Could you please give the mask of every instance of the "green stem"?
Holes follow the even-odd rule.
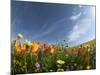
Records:
[[[27,74],[27,65],[26,56],[26,52],[25,54],[25,58],[24,56],[25,62],[25,71]]]
[[[30,55],[31,57],[31,63],[33,66],[32,58],[32,54]]]
[[[13,68],[14,67],[13,71],[13,75],[14,75],[15,66],[15,62],[14,64]],[[15,56],[14,59],[15,61]]]

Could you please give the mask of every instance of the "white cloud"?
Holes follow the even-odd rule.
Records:
[[[74,41],[80,38],[81,36],[82,38],[82,35],[88,32],[91,28],[91,19],[82,19],[78,21],[75,25],[76,26],[73,26],[72,30],[70,32],[68,37],[69,41]]]
[[[80,18],[80,17],[82,13],[81,12],[75,15],[70,16],[70,18],[69,19],[74,21]]]
[[[77,7],[81,8],[84,6],[80,5]]]

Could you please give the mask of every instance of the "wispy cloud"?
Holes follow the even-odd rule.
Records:
[[[80,18],[80,17],[82,13],[80,11],[80,13],[73,15],[69,17],[70,20],[75,21]]]
[[[89,31],[90,28],[91,30],[91,19],[82,19],[80,20],[74,25],[72,29],[69,33],[68,39],[70,40],[68,41],[75,41],[81,37],[83,37],[81,36]]]
[[[64,17],[64,18],[59,19],[56,21],[52,23],[45,23],[41,29],[40,28],[41,34],[35,36],[34,39],[40,38],[50,34],[56,33],[54,32],[58,30],[56,29],[62,27],[62,26],[57,24],[62,23],[68,19],[68,17]],[[64,25],[63,24],[63,26],[64,26]],[[59,32],[60,32],[60,31],[59,30]]]
[[[77,7],[81,8],[84,6],[80,5]]]

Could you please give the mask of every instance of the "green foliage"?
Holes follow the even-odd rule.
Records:
[[[82,47],[89,45],[91,46],[86,50],[85,54],[84,52],[79,53],[81,54],[79,55],[75,55],[76,51],[77,53],[77,48],[79,48],[79,45],[75,47],[70,48],[73,49],[75,49],[75,51],[74,51],[70,54],[69,54],[64,50],[65,48],[65,43],[64,45],[62,44],[57,44],[54,46],[55,52],[52,54],[51,54],[47,52],[41,52],[41,47],[40,49],[36,55],[31,55],[30,53],[26,52],[23,54],[19,54],[15,51],[17,50],[12,47],[12,58],[11,65],[12,63],[11,70],[12,74],[16,74],[29,73],[33,73],[48,72],[58,72],[67,71],[71,70],[69,71],[76,70],[82,70],[87,69],[87,65],[88,66],[92,67],[89,69],[94,69],[96,68],[95,64],[96,66],[96,51],[95,40],[94,40],[80,45],[82,45],[81,49],[84,51],[83,49],[85,49]],[[37,61],[40,65],[40,66],[38,69],[35,65],[35,64]],[[31,45],[30,44],[27,40],[27,45]],[[89,51],[87,50],[90,49]]]

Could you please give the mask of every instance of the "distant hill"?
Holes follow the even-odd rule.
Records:
[[[92,39],[92,40],[85,42],[81,44],[77,45],[73,47],[71,47],[71,48],[83,46],[93,46],[94,45],[95,47],[96,43],[96,39]]]
[[[81,44],[79,44],[73,47],[67,48],[67,53],[70,54],[72,53],[74,48],[76,49],[80,47],[93,47],[94,46],[95,48],[96,44],[96,39],[94,39],[89,41],[88,41]]]

